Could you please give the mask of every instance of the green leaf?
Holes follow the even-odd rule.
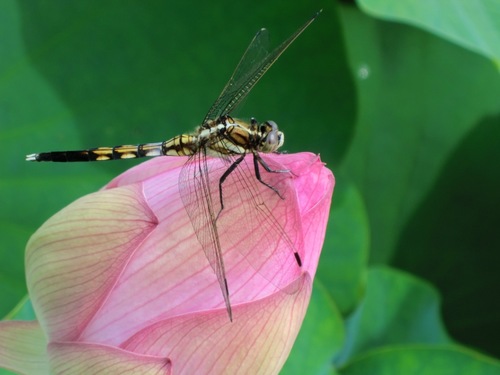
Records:
[[[0,369],[0,375],[15,375],[15,373],[7,370],[5,369]]]
[[[393,264],[427,279],[440,290],[443,297],[443,315],[450,333],[456,339],[492,354],[500,356],[500,342],[497,336],[488,332],[500,332],[500,302],[498,296],[500,253],[500,236],[498,236],[500,204],[499,186],[500,180],[500,150],[499,146],[500,132],[500,115],[486,118],[461,142],[449,158],[429,195],[410,219],[401,234]]]
[[[385,375],[401,374],[410,375],[494,375],[500,374],[500,364],[499,362],[473,351],[456,346],[428,346],[413,345],[402,347],[394,347],[377,350],[363,356],[358,357],[339,372],[343,375],[366,375],[370,374]]]
[[[493,0],[463,1],[408,0],[403,2],[395,0],[356,0],[361,8],[369,14],[383,19],[404,22],[424,29],[459,45],[490,58],[500,66],[500,2]]]
[[[342,352],[336,360],[337,366],[347,362],[355,356],[373,349],[392,345],[411,344],[436,344],[449,343],[450,341],[440,319],[439,312],[440,302],[437,294],[434,289],[424,282],[404,273],[386,268],[372,268],[368,274],[366,294],[357,309],[347,321],[347,339]]]
[[[498,340],[485,332],[499,331],[500,327],[498,314],[499,302],[495,288],[499,281],[495,266],[500,260],[498,252],[492,250],[498,247],[500,175],[496,166],[500,164],[500,152],[497,144],[500,115],[500,77],[492,64],[479,56],[412,27],[366,17],[351,8],[343,7],[342,11],[353,70],[357,73],[360,98],[358,129],[342,169],[357,185],[365,202],[370,224],[372,245],[370,252],[372,262],[390,262],[431,281],[443,295],[443,315],[452,336],[467,344],[498,356],[500,349]],[[409,2],[398,2],[402,7]]]
[[[303,374],[325,374],[331,367],[331,363],[334,356],[341,348],[344,338],[344,328],[342,319],[332,299],[325,287],[317,281],[315,281],[310,303],[303,325],[287,361],[281,372],[282,375]]]
[[[25,296],[15,307],[4,319],[13,320],[35,320],[36,316],[32,306],[31,301],[28,296]]]
[[[359,109],[357,130],[341,170],[351,178],[360,190],[365,202],[370,223],[372,245],[371,260],[378,262],[386,262],[391,258],[401,231],[408,219],[426,197],[450,154],[463,138],[488,114],[500,112],[500,77],[492,65],[483,58],[412,27],[379,21],[368,17],[349,7],[343,7],[342,11],[351,67],[357,75],[357,85],[359,93]]]
[[[343,314],[350,312],[358,302],[364,291],[366,279],[366,267],[369,245],[369,228],[367,216],[362,199],[355,185],[349,182],[341,173],[337,178],[326,238],[319,264],[317,276],[327,288]]]

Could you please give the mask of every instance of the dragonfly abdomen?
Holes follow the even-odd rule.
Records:
[[[199,150],[198,141],[198,136],[184,134],[175,137],[165,142],[161,143],[161,155],[174,156],[190,156],[194,154]]]
[[[189,135],[181,135],[164,142],[150,143],[135,145],[123,145],[111,147],[100,147],[82,150],[64,151],[55,151],[26,155],[26,161],[51,162],[79,162],[102,161],[148,157],[152,157],[164,155],[175,156],[189,156],[193,154],[197,151],[197,137]]]
[[[161,155],[162,143],[155,144],[131,145],[124,145],[112,147],[100,147],[83,150],[65,151],[55,151],[26,155],[26,161],[36,161],[41,162],[45,161],[50,162],[82,162],[99,161],[116,160]]]

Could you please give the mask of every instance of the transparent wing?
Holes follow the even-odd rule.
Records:
[[[298,211],[296,199],[291,186],[291,176],[286,173],[269,173],[261,170],[263,178],[267,183],[279,191],[284,200],[274,191],[257,180],[252,162],[253,154],[248,155],[226,178],[222,187],[224,209],[221,212],[219,181],[237,157],[223,156],[216,158],[207,157],[203,149],[191,157],[183,168],[179,178],[179,187],[182,200],[193,226],[194,230],[207,258],[217,277],[230,318],[232,314],[223,255],[223,250],[237,249],[259,275],[264,277],[280,289],[291,276],[297,276],[301,271],[296,256],[303,248],[300,221],[295,215]],[[270,67],[289,46],[313,21],[321,11],[316,14],[272,52],[268,52],[268,31],[262,28],[254,37],[222,92],[205,117],[203,124],[210,120],[216,120],[223,115],[230,114],[241,102]],[[270,167],[275,170],[284,170],[283,166],[274,166],[269,162]]]
[[[320,10],[293,34],[286,40],[271,52],[268,52],[268,44],[269,38],[267,29],[261,29],[252,40],[237,66],[230,79],[215,102],[210,109],[205,117],[203,123],[209,120],[214,120],[218,118],[222,115],[230,114],[241,102],[248,94],[260,79],[272,65],[281,55],[295,40],[316,18],[320,14]]]
[[[292,176],[288,173],[269,173],[261,169],[262,179],[280,191],[283,200],[272,190],[258,181],[255,177],[252,154],[247,155],[244,161],[227,177],[222,186],[224,210],[220,211],[219,180],[234,161],[236,157],[208,157],[199,152],[191,158],[182,169],[180,177],[180,193],[198,239],[219,282],[229,315],[231,316],[231,308],[226,278],[226,272],[223,260],[223,253],[237,250],[254,270],[254,274],[262,276],[278,289],[282,289],[291,278],[296,279],[302,271],[293,253],[302,251],[303,247],[302,231],[300,227],[300,221],[297,216],[298,207],[292,186]],[[277,170],[286,168],[268,161],[270,167]],[[234,285],[229,279],[229,286]]]
[[[220,209],[214,207],[214,194],[213,189],[217,189],[217,187],[212,186],[205,152],[202,150],[190,157],[182,169],[179,178],[179,191],[184,205],[193,226],[194,231],[204,251],[207,258],[217,277],[224,299],[230,319],[232,320],[232,313],[227,283],[225,270],[216,220],[217,213]]]
[[[223,249],[235,247],[255,271],[281,291],[291,280],[295,280],[301,272],[301,268],[295,256],[296,252],[304,260],[301,221],[298,216],[298,205],[293,184],[293,178],[291,173],[274,173],[266,172],[261,166],[260,171],[262,180],[274,188],[278,190],[283,199],[274,191],[257,180],[254,169],[253,160],[253,154],[248,154],[239,166],[226,179],[222,187],[224,208],[219,217],[217,223]],[[286,170],[285,166],[272,162],[271,158],[260,155],[273,170]],[[242,230],[234,230],[242,226]]]

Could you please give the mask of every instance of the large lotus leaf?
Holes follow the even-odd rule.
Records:
[[[492,353],[500,353],[497,341],[487,333],[498,330],[500,320],[490,312],[498,309],[495,286],[499,283],[495,265],[499,263],[497,237],[500,178],[497,166],[500,160],[497,144],[500,107],[500,76],[490,61],[426,32],[403,25],[371,19],[348,7],[343,7],[343,13],[352,69],[358,73],[359,115],[356,133],[343,166],[345,173],[351,177],[360,190],[367,210],[371,234],[371,260],[377,262],[393,261],[397,265],[431,280],[442,291],[445,317],[452,334],[465,343],[472,344]]]
[[[446,160],[457,146],[479,122],[485,115],[500,112],[500,79],[493,66],[489,61],[429,34],[407,26],[374,20],[349,7],[344,7],[342,11],[351,66],[358,75],[356,81],[359,93],[357,129],[342,168],[356,183],[365,201],[370,223],[372,244],[370,257],[374,261],[386,261],[391,258],[400,232],[407,220],[426,196],[439,176]]]
[[[343,369],[338,372],[343,375],[369,375],[373,374],[382,375],[402,374],[409,375],[495,375],[500,372],[500,363],[479,353],[457,346],[432,346],[410,345],[384,349],[367,354],[355,360]]]
[[[342,350],[336,359],[336,364],[341,367],[354,358],[372,350],[404,344],[448,344],[450,341],[441,321],[440,314],[440,303],[437,293],[430,285],[407,274],[383,267],[371,269],[368,274],[366,294],[357,309],[346,321],[346,341]]]
[[[291,353],[281,373],[284,374],[324,374],[331,366],[332,359],[341,348],[344,342],[344,326],[340,315],[327,289],[320,282],[315,281],[311,300],[306,317]]]
[[[497,144],[500,137],[500,116],[492,116],[483,120],[478,126],[473,129],[450,156],[441,175],[435,183],[431,192],[409,221],[402,232],[394,260],[394,264],[431,281],[443,293],[443,314],[450,331],[456,339],[500,356],[500,343],[497,336],[490,333],[500,331],[500,316],[495,312],[500,310],[500,300],[498,296],[500,253],[500,236],[498,236],[498,215],[500,208],[499,182],[500,178],[500,149]]]
[[[368,13],[380,18],[404,22],[427,30],[471,50],[479,53],[490,58],[500,65],[500,2],[493,0],[463,1],[408,0],[403,2],[395,0],[357,0],[360,7]]]

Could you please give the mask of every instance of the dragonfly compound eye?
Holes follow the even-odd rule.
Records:
[[[260,151],[269,153],[274,152],[283,145],[284,141],[284,134],[276,129],[269,132],[268,133],[263,140]]]

